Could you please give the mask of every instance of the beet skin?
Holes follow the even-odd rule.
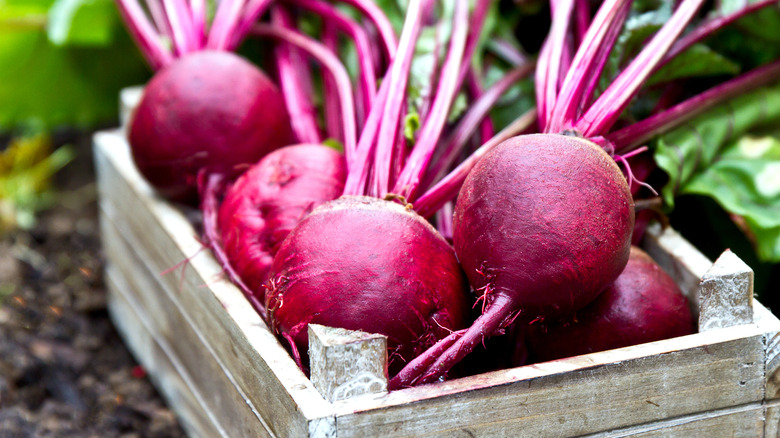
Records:
[[[331,148],[320,145],[303,144],[280,148],[267,155],[238,178],[227,192],[219,210],[219,229],[222,243],[231,265],[247,287],[264,302],[265,284],[274,256],[283,240],[305,215],[322,203],[335,199],[342,194],[346,175],[345,161],[342,154]]]
[[[221,51],[201,51],[185,55],[157,73],[146,86],[141,100],[133,115],[129,132],[129,140],[134,160],[141,174],[167,199],[191,203],[197,201],[197,174],[202,169],[235,175],[271,151],[292,141],[293,137],[283,97],[279,90],[257,67],[233,53]]]
[[[690,334],[694,331],[694,323],[687,298],[683,295],[676,283],[642,250],[633,246],[627,266],[621,274],[595,301],[565,321],[537,326],[532,326],[527,339],[531,360],[539,362],[628,346]]]
[[[272,327],[293,345],[294,355],[305,354],[308,348],[307,323],[313,323],[386,335],[388,339],[390,374],[394,373],[405,363],[453,330],[465,328],[469,309],[466,281],[452,248],[431,225],[413,211],[393,202],[367,197],[346,196],[321,205],[299,223],[282,244],[274,259],[266,301],[268,314]]]

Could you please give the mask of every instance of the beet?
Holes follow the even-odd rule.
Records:
[[[275,331],[290,342],[295,357],[300,361],[300,355],[308,350],[307,324],[313,323],[386,335],[388,340],[390,374],[395,374],[402,365],[446,335],[467,325],[468,301],[466,281],[452,248],[430,224],[410,209],[396,203],[371,197],[345,196],[317,208],[298,224],[282,244],[274,259],[266,301],[269,320]]]
[[[575,311],[591,302],[620,274],[628,261],[634,218],[633,202],[626,179],[612,158],[599,146],[582,138],[553,134],[536,134],[514,137],[495,147],[478,162],[466,179],[457,199],[454,218],[454,247],[472,288],[477,292],[484,312],[465,334],[450,335],[459,338],[443,354],[422,354],[390,383],[393,388],[434,381],[459,361],[486,337],[499,333],[517,317],[522,322],[558,317]]]
[[[198,51],[181,57],[156,73],[146,87],[141,100],[132,117],[129,133],[129,140],[134,160],[141,174],[165,197],[171,200],[192,203],[197,200],[197,174],[201,169],[235,175],[271,151],[292,141],[293,137],[284,101],[280,92],[267,76],[251,63],[232,53],[223,51]]]
[[[346,168],[343,155],[332,148],[320,145],[302,144],[278,149],[267,155],[238,178],[228,190],[219,209],[218,226],[222,243],[230,264],[250,290],[263,302],[265,289],[261,286],[265,283],[275,254],[284,239],[303,217],[320,204],[335,199],[341,195],[346,177]]]
[[[672,278],[661,269],[647,254],[637,247],[632,247],[627,266],[617,279],[592,303],[565,320],[548,324],[532,325],[527,340],[529,353],[532,361],[540,362],[660,340],[690,334],[694,332],[694,321],[691,314],[688,301]]]

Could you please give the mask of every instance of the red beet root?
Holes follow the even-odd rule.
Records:
[[[577,312],[575,316],[564,321],[532,327],[527,340],[532,360],[540,362],[660,340],[693,333],[694,323],[687,299],[673,280],[642,250],[633,246],[627,266],[621,274],[594,302]]]
[[[389,369],[391,374],[452,330],[462,329],[467,323],[468,304],[466,281],[451,247],[428,222],[412,211],[396,203],[369,197],[345,196],[316,208],[290,233],[275,256],[266,300],[267,310],[272,327],[291,343],[296,358],[308,348],[307,323],[313,323],[388,335]]]
[[[222,243],[231,265],[247,287],[263,302],[265,290],[262,286],[265,282],[275,254],[283,240],[305,215],[320,204],[338,198],[343,191],[346,169],[343,156],[333,149],[325,146],[308,144],[285,147],[270,153],[238,178],[227,192],[219,210],[219,227]]]
[[[458,362],[486,337],[498,333],[519,315],[522,322],[566,315],[588,304],[618,276],[627,263],[634,220],[633,203],[627,182],[614,161],[599,146],[581,138],[552,134],[537,134],[515,137],[497,146],[480,160],[466,179],[457,200],[454,221],[454,243],[456,252],[472,287],[480,296],[484,311],[467,332],[456,341],[433,361],[427,352],[400,373],[391,383],[392,388],[433,381]]]
[[[141,174],[167,199],[191,203],[197,200],[197,174],[202,169],[234,175],[272,150],[290,143],[293,138],[285,105],[281,94],[273,83],[256,67],[233,53],[221,51],[199,51],[182,57],[157,73],[148,84],[132,118],[129,137],[134,160]]]

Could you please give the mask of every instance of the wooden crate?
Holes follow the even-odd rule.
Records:
[[[187,213],[159,199],[134,169],[121,129],[94,135],[94,147],[100,197],[101,230],[106,254],[110,313],[122,336],[172,407],[190,436],[366,437],[373,436],[650,436],[776,436],[780,419],[779,343],[780,321],[752,297],[752,272],[729,252],[714,264],[672,230],[650,229],[645,249],[683,286],[700,318],[701,332],[689,336],[500,371],[410,389],[358,396],[330,403],[299,369],[260,317],[251,308],[238,289],[225,280],[218,264],[200,242]]]

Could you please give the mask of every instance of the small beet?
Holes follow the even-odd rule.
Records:
[[[594,302],[579,311],[573,316],[562,321],[532,326],[526,339],[532,360],[538,362],[551,360],[671,338],[693,333],[694,325],[688,301],[672,278],[661,269],[647,254],[637,247],[632,247],[628,264],[620,275]]]
[[[466,326],[469,308],[466,281],[452,248],[431,225],[413,211],[401,205],[371,197],[345,196],[317,208],[299,223],[282,244],[274,259],[266,301],[268,315],[272,327],[290,343],[296,358],[306,353],[308,346],[307,325],[311,323],[386,335],[388,340],[390,374],[397,372],[402,365],[449,333]]]
[[[197,175],[201,170],[236,175],[274,149],[290,143],[293,137],[288,116],[282,94],[266,75],[251,63],[230,52],[220,51],[198,51],[179,58],[156,74],[146,86],[141,100],[132,117],[129,133],[129,140],[134,160],[141,174],[165,197],[172,200],[190,203],[197,201]]]

